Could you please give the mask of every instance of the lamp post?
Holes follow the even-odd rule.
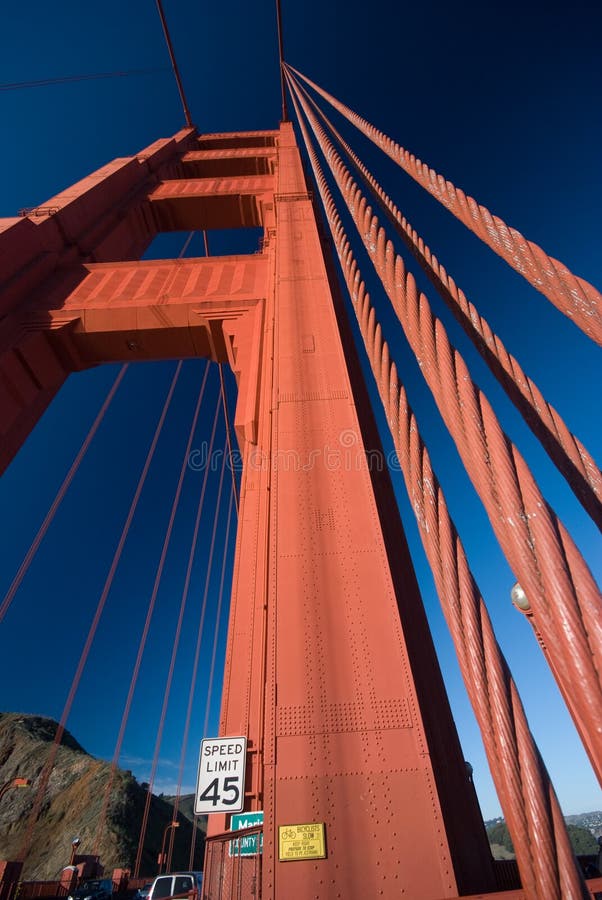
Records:
[[[71,848],[72,846],[71,855],[69,866],[74,866],[74,861],[77,850],[81,843],[81,839],[78,837],[74,837],[71,842]]]
[[[162,867],[165,860],[165,845],[166,841],[167,833],[171,828],[175,828],[179,827],[180,823],[176,821],[171,821],[166,827],[164,831],[163,836],[161,852],[159,857],[159,861],[158,874],[161,874]]]
[[[10,788],[25,788],[31,786],[31,780],[27,778],[17,777],[6,782],[0,789],[0,799]]]

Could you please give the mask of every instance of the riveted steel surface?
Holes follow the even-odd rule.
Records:
[[[372,897],[403,892],[416,900],[431,900],[494,887],[488,847],[453,725],[387,472],[369,471],[366,450],[380,450],[367,395],[318,228],[291,125],[284,122],[279,131],[194,137],[189,131],[109,168],[103,175],[53,200],[48,218],[11,220],[1,237],[17,251],[12,273],[11,319],[4,336],[9,360],[16,345],[22,355],[35,340],[39,367],[47,347],[48,387],[52,391],[67,372],[101,360],[187,353],[227,359],[239,378],[237,427],[244,463],[220,732],[248,736],[246,810],[264,809],[263,898]],[[126,263],[116,250],[129,227],[128,247],[143,246],[159,228],[214,226],[218,220],[225,228],[261,222],[265,235],[260,258]],[[241,170],[223,177],[181,178],[185,153],[276,147],[274,174],[248,174],[248,155],[240,154]],[[324,822],[327,859],[279,863],[276,844],[278,825]],[[17,402],[14,447],[36,419],[38,396],[33,388]],[[212,833],[229,825],[222,815],[211,820]],[[10,372],[20,378],[19,355]]]

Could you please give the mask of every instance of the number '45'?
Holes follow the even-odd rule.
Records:
[[[221,801],[226,805],[233,805],[237,803],[240,793],[237,783],[238,777],[227,777],[224,779],[222,795],[219,794],[219,778],[213,779],[204,791],[199,795],[199,801],[210,801],[214,807]],[[233,794],[230,798],[225,797],[226,794]]]

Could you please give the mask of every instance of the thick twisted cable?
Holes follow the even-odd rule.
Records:
[[[507,350],[499,336],[494,333],[487,322],[473,305],[381,186],[311,97],[301,88],[304,94],[344,150],[365,182],[377,196],[380,206],[403,241],[437,289],[451,311],[529,426],[593,520],[602,530],[602,473],[588,450],[569,429],[560,415],[546,400],[537,386],[526,374],[518,362]]]
[[[382,340],[379,326],[335,205],[299,112],[294,93],[293,98],[330,229],[393,438],[423,545],[433,572],[437,590],[454,642],[467,691],[482,733],[490,768],[515,847],[523,886],[529,898],[587,897],[578,874],[561,814],[554,791],[529,729],[521,702],[506,662],[496,641],[486,607],[468,565],[465,552],[450,515],[404,390],[399,384],[395,364],[391,363],[387,343]]]
[[[540,292],[557,308],[598,344],[602,344],[602,296],[595,287],[572,273],[563,263],[547,255],[543,249],[509,226],[436,172],[297,70],[287,66],[310,86],[427,191]]]
[[[473,382],[463,359],[451,344],[441,322],[434,316],[424,295],[417,292],[415,282],[391,244],[355,182],[301,95],[297,94],[367,250],[413,350],[442,417],[456,445],[467,472],[487,512],[498,541],[531,604],[539,631],[554,660],[554,666],[575,722],[598,776],[602,778],[602,603],[595,581],[570,535],[547,504],[520,453],[504,433],[486,397]]]

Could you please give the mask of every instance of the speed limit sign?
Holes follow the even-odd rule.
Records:
[[[225,738],[203,739],[201,743],[194,813],[200,815],[215,813],[231,813],[242,812],[244,808],[244,786],[246,762],[246,737],[229,737]]]

